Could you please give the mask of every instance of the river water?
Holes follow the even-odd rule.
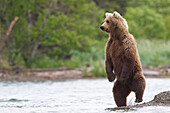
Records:
[[[82,79],[78,80],[55,81],[37,82],[0,82],[0,113],[115,113],[119,112],[136,113],[170,113],[170,107],[149,107],[137,108],[133,110],[123,111],[125,110],[114,111],[104,110],[108,108],[112,108],[116,107],[112,94],[113,83],[108,82],[107,79]],[[146,80],[147,84],[144,96],[144,102],[150,101],[157,94],[163,91],[170,90],[170,79],[165,78],[163,79],[147,78]],[[128,96],[127,103],[129,105],[134,105],[135,97],[134,93],[132,93]]]

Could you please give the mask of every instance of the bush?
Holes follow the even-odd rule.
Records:
[[[140,38],[155,39],[165,39],[166,37],[166,28],[163,17],[158,13],[151,9],[147,7],[138,7],[136,8],[128,7],[126,12],[125,17],[127,20],[129,26],[129,30],[136,38]]]
[[[138,39],[137,41],[137,45],[140,57],[142,64],[146,65],[150,65],[157,66],[160,64],[170,64],[170,53],[169,49],[170,45],[170,41],[158,40],[150,40]]]

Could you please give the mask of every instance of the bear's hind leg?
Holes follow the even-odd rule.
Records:
[[[126,85],[122,84],[117,81],[116,81],[113,88],[113,93],[114,99],[116,103],[117,106],[120,107],[122,106],[126,106],[126,99],[128,95],[129,95],[131,91],[130,90]]]
[[[135,92],[136,98],[135,102],[137,102],[138,103],[143,101],[143,96],[145,88],[145,83],[146,85],[144,77],[141,77],[139,78],[134,79],[131,86],[132,86],[132,89],[131,90]]]

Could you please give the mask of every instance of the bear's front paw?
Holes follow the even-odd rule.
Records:
[[[115,79],[115,74],[113,73],[112,75],[108,76],[108,78],[109,82],[113,82]]]

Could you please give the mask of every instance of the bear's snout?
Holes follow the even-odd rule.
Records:
[[[100,26],[100,29],[104,31],[104,26]]]

